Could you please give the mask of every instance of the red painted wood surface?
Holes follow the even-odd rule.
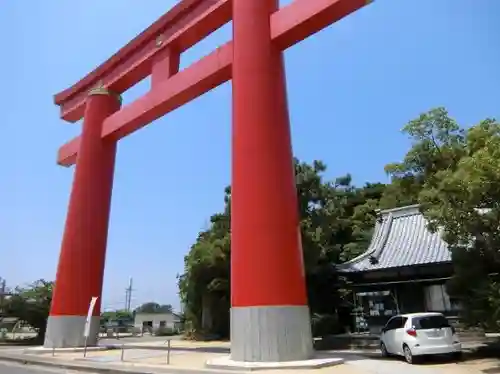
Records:
[[[300,245],[298,208],[288,111],[283,53],[281,49],[273,43],[269,15],[278,8],[278,0],[260,0],[256,1],[235,1],[233,7],[233,50],[232,83],[233,87],[232,104],[233,109],[232,128],[231,236],[231,307],[278,306],[307,306],[307,300]]]
[[[64,232],[56,278],[56,285],[51,305],[50,316],[86,316],[91,297],[98,296],[97,304],[93,312],[95,316],[99,316],[102,290],[109,219],[116,151],[116,142],[101,141],[101,127],[105,118],[119,109],[120,105],[118,98],[112,95],[100,95],[88,96],[81,138],[82,148],[78,155]]]
[[[180,61],[180,53],[174,48],[171,46],[167,48],[164,48],[160,53],[156,55],[153,61],[152,71],[151,76],[151,86],[154,90],[154,88],[165,80],[171,77],[179,71]]]
[[[68,89],[55,95],[55,103],[61,107],[61,117],[67,121],[74,122],[82,118],[85,100],[88,91],[100,83],[117,93],[122,93],[132,86],[148,76],[151,72],[152,61],[155,55],[168,46],[175,46],[180,53],[190,47],[230,20],[231,10],[229,0],[183,0],[147,29],[83,79]],[[160,36],[164,41],[161,46],[157,46],[157,40]]]
[[[123,49],[139,50],[135,44],[146,43],[141,52],[129,55],[134,57],[126,58],[127,54],[121,51],[111,59],[70,89],[56,96],[56,101],[61,107],[61,116],[68,120],[75,121],[81,118],[86,91],[101,79],[104,86],[121,93],[151,73],[153,60],[162,49],[172,45],[180,52],[188,48],[211,32],[231,19],[231,2],[227,0],[208,0],[202,3],[192,0],[185,0],[178,4],[179,9],[178,14],[184,14],[184,18],[177,14],[179,23],[162,21],[163,28],[170,27],[170,36],[165,38],[161,48],[152,45],[161,33],[161,26],[156,26],[156,31],[147,30],[142,41],[140,36]],[[139,129],[156,119],[231,79],[232,43],[229,42],[184,70],[161,83],[157,84],[151,91],[108,118],[103,127],[102,137],[117,140]],[[367,0],[297,0],[271,15],[271,33],[273,42],[280,48],[284,49],[317,32],[367,4]],[[61,147],[58,153],[58,164],[70,167],[75,161],[79,146],[79,138],[75,138]],[[194,8],[193,13],[182,13],[182,7]],[[110,61],[117,56],[122,56],[115,59],[114,66]],[[209,2],[211,7],[204,8]]]

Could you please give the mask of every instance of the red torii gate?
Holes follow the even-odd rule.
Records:
[[[312,343],[306,294],[293,165],[282,51],[367,4],[370,0],[298,0],[279,10],[279,0],[183,0],[108,60],[73,86],[55,96],[55,103],[60,106],[62,118],[73,123],[84,117],[81,135],[60,148],[57,163],[65,166],[76,165],[45,343],[46,347],[75,347],[85,345],[82,333],[91,296],[101,296],[117,141],[171,111],[231,79],[233,87],[232,157],[231,356],[233,360],[265,362],[308,359],[312,354]],[[180,72],[180,54],[232,19],[234,39]],[[122,108],[119,95],[149,75],[152,79],[150,92]],[[99,325],[100,297],[93,314],[89,344],[95,344]]]

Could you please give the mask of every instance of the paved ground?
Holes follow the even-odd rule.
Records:
[[[430,359],[425,361],[419,365],[409,365],[400,360],[394,359],[389,360],[375,359],[354,361],[347,363],[354,367],[362,369],[368,374],[447,374],[500,374],[500,360],[476,360],[457,363],[450,362],[442,359]]]
[[[460,371],[458,365],[454,363],[446,362],[435,364],[437,363],[425,363],[421,365],[409,365],[401,360],[395,359],[385,360],[387,359],[362,359],[358,360],[348,361],[348,365],[362,370],[366,373],[375,374],[449,374],[464,374],[467,372]],[[471,372],[469,374],[475,373],[477,372]]]
[[[295,370],[265,371],[259,373],[266,374],[380,374],[500,374],[500,361],[496,360],[470,361],[462,363],[451,362],[446,359],[430,359],[419,365],[409,365],[398,359],[383,359],[379,357],[368,357],[346,352],[331,352],[336,357],[341,357],[345,359],[344,365],[327,368],[311,370]],[[95,366],[109,365],[114,367],[133,368],[137,370],[141,368],[148,371],[154,368],[162,370],[169,370],[181,369],[187,371],[191,370],[195,371],[204,370],[204,363],[208,360],[226,354],[203,351],[172,351],[170,355],[170,364],[167,366],[167,355],[166,351],[143,349],[131,349],[126,351],[122,362],[121,350],[98,352],[89,352],[87,358],[83,358],[81,353],[56,354],[54,360],[70,360],[75,363],[82,362]],[[222,374],[228,371],[221,371]]]
[[[498,361],[494,362],[490,360],[485,367],[485,362],[468,362],[460,364],[455,364],[440,360],[432,360],[421,365],[417,365],[411,366],[399,360],[386,360],[365,358],[353,355],[346,355],[346,364],[329,368],[318,369],[314,370],[291,370],[269,371],[259,371],[260,374],[403,374],[496,374],[500,373],[500,366],[498,366]],[[56,369],[26,365],[4,364],[0,362],[0,374],[76,374],[81,373],[72,370]],[[206,371],[210,374],[227,374],[227,371]],[[143,369],[148,372],[153,372],[152,367]],[[135,371],[140,371],[140,367],[134,367]],[[169,371],[161,370],[162,374]],[[188,374],[189,370],[183,371]]]
[[[204,363],[210,359],[228,354],[229,342],[196,342],[186,341],[175,339],[171,343],[170,361],[167,365],[167,352],[164,338],[142,339],[127,338],[120,340],[120,345],[124,343],[130,347],[124,350],[122,355],[122,350],[90,351],[85,359],[82,352],[66,351],[56,352],[53,358],[51,352],[36,354],[30,356],[62,364],[83,365],[97,371],[101,368],[118,368],[129,370],[148,372],[172,373],[180,371],[187,374],[213,373],[229,373],[225,371],[206,371]],[[377,353],[369,355],[351,351],[322,352],[345,359],[345,364],[333,367],[313,370],[295,370],[263,371],[258,374],[500,374],[500,360],[471,360],[460,363],[455,363],[445,359],[433,359],[427,360],[421,365],[409,365],[398,359],[383,360]],[[0,374],[22,374],[77,373],[73,371],[38,369],[33,366],[16,367],[12,369],[0,365]],[[1,356],[11,355],[9,351],[2,350]],[[16,354],[23,354],[18,348]]]
[[[0,364],[0,374],[74,374],[78,374],[73,371],[54,369],[55,370],[50,369],[30,366],[23,365],[7,364]],[[86,372],[88,374],[92,374],[90,373]]]

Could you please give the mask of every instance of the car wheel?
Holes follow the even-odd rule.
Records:
[[[412,353],[410,349],[407,345],[405,345],[403,346],[403,350],[405,361],[409,364],[414,364],[414,358]]]
[[[383,358],[389,357],[389,354],[384,343],[382,341],[380,344],[380,350]]]

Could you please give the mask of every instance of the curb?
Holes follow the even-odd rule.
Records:
[[[7,362],[25,365],[48,367],[62,369],[84,372],[108,374],[156,374],[161,373],[184,374],[188,372],[191,374],[204,374],[216,372],[214,370],[206,369],[191,369],[152,367],[143,367],[139,369],[138,367],[125,368],[105,366],[100,365],[97,363],[92,363],[92,365],[79,363],[58,362],[38,357],[29,357],[21,355],[12,354],[7,356],[2,354],[0,356],[0,362]]]
[[[221,361],[218,359],[211,360],[206,363],[207,367],[221,371],[238,372],[244,372],[267,371],[271,370],[275,371],[280,370],[313,370],[325,368],[329,368],[344,364],[345,360],[341,357],[336,359],[319,362],[319,359],[306,360],[301,363],[303,364],[297,363],[293,364],[287,363],[281,363],[277,365],[275,363],[271,363],[256,365],[253,363],[245,363],[228,360]]]
[[[123,369],[113,368],[104,368],[95,366],[95,367],[70,363],[50,361],[39,358],[28,357],[17,355],[3,356],[3,354],[0,358],[0,362],[7,362],[20,364],[24,365],[48,367],[60,369],[75,370],[73,371],[115,374],[153,374],[153,371],[135,371]]]

